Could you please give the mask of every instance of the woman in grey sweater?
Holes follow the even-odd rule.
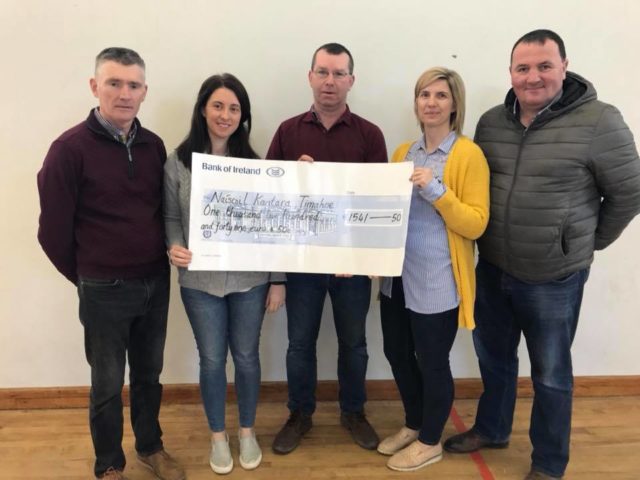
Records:
[[[188,249],[189,213],[191,178],[191,156],[193,152],[241,158],[259,158],[250,145],[251,116],[249,97],[242,83],[230,73],[210,77],[202,84],[193,111],[190,131],[184,141],[169,156],[165,165],[164,194],[164,215],[170,262],[178,268],[182,299],[195,336],[200,358],[200,385],[205,411],[212,434],[211,442],[210,465],[214,472],[222,474],[232,471],[233,461],[229,447],[229,438],[225,430],[226,368],[227,353],[230,347],[235,367],[235,386],[238,400],[239,420],[240,465],[247,470],[255,468],[261,463],[262,455],[253,429],[260,383],[259,339],[264,313],[277,311],[285,301],[285,275],[281,273],[255,272],[187,271],[192,255]]]

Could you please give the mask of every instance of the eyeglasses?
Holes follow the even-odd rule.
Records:
[[[329,70],[320,68],[313,71],[314,74],[319,78],[323,80],[328,78],[331,73],[336,81],[344,80],[351,75],[348,72],[343,70],[338,70],[330,72]]]

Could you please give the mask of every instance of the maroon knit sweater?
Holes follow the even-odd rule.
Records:
[[[38,239],[43,249],[56,268],[75,285],[79,276],[95,279],[117,279],[138,278],[160,274],[168,270],[164,239],[164,224],[162,214],[163,165],[166,158],[166,152],[162,140],[152,132],[141,127],[137,119],[137,134],[129,149],[111,137],[90,112],[87,120],[65,132],[52,143],[37,178],[41,210],[39,221]]]

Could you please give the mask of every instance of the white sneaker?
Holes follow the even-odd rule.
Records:
[[[417,439],[419,434],[418,430],[412,430],[405,426],[403,426],[398,432],[382,440],[377,448],[378,452],[384,455],[393,455],[406,447]]]
[[[239,460],[241,467],[248,471],[256,468],[260,465],[262,458],[262,452],[256,438],[254,430],[252,430],[251,436],[240,436],[240,431],[238,435],[240,448]]]
[[[232,471],[233,467],[233,459],[230,451],[228,435],[225,435],[225,439],[216,441],[211,440],[211,449],[209,461],[211,467],[214,472],[218,474],[226,474]]]

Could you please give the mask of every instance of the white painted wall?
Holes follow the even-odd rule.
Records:
[[[493,0],[448,2],[425,0],[322,0],[243,1],[185,0],[88,1],[2,0],[0,11],[0,43],[2,50],[0,137],[0,217],[3,223],[0,245],[0,388],[87,385],[89,377],[74,287],[53,269],[35,241],[39,210],[35,177],[51,141],[66,129],[84,119],[95,102],[88,89],[94,57],[105,46],[121,45],[137,49],[146,60],[149,94],[139,115],[144,125],[161,135],[171,150],[185,134],[197,89],[204,78],[216,72],[231,71],[244,82],[252,98],[255,129],[251,139],[258,152],[264,153],[279,122],[310,107],[311,96],[306,77],[313,50],[329,40],[344,43],[354,54],[356,82],[350,96],[350,108],[382,127],[390,153],[398,143],[419,136],[412,112],[412,87],[419,74],[428,67],[440,64],[456,69],[466,81],[468,96],[466,132],[472,136],[479,114],[502,100],[510,82],[507,71],[510,47],[521,34],[539,27],[553,28],[566,39],[570,68],[594,82],[601,98],[618,106],[636,135],[640,135],[640,105],[638,97],[640,34],[640,3],[630,0],[581,0],[518,2]],[[598,254],[587,287],[574,353],[576,375],[640,375],[637,341],[640,336],[640,253],[640,220],[636,220],[613,247]],[[172,298],[163,382],[168,383],[197,383],[198,365],[194,341],[175,287]],[[263,380],[285,379],[286,321],[283,313],[265,319],[262,344]],[[372,302],[368,328],[370,359],[369,378],[392,378],[381,349],[378,306]],[[336,340],[329,313],[323,320],[319,349],[319,378],[336,379]],[[469,332],[461,330],[451,356],[456,377],[479,376]],[[527,374],[528,366],[524,349],[522,374]]]

